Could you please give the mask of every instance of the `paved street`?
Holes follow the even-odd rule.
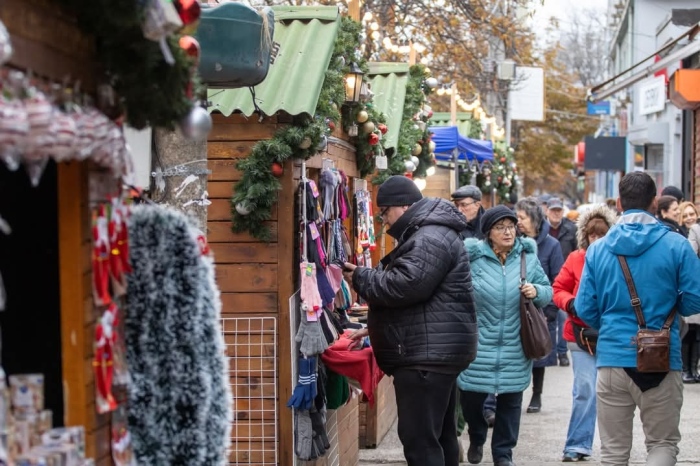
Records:
[[[514,460],[518,466],[540,466],[559,465],[569,419],[571,399],[572,372],[570,367],[553,367],[547,368],[542,412],[538,414],[528,414],[523,411],[519,442],[514,454]],[[679,466],[700,464],[700,385],[685,385],[684,402],[681,424],[682,440],[680,444]],[[376,450],[360,450],[360,466],[393,465],[397,466],[405,464],[395,426]],[[641,425],[637,416],[635,420],[635,438],[631,458],[631,464],[645,464],[645,450]],[[600,445],[596,434],[593,460],[582,463],[588,466],[598,466],[599,450]],[[485,450],[484,459],[489,461],[480,464],[487,466],[492,465],[488,447],[490,439]],[[466,451],[468,445],[468,438],[465,432],[462,441]],[[531,394],[529,390],[524,394],[524,405],[528,402]]]

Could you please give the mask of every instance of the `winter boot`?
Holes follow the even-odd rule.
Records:
[[[694,341],[692,345],[690,362],[690,366],[689,368],[692,375],[696,383],[700,383],[700,375],[698,372],[698,363],[700,359],[700,346],[698,341]]]
[[[529,413],[539,413],[541,410],[541,394],[539,393],[533,393],[531,400],[529,404],[526,412]]]
[[[683,342],[681,347],[682,363],[682,379],[683,383],[695,383],[696,381],[691,370],[692,358],[691,354],[692,348],[690,342]],[[695,360],[696,365],[698,360]]]

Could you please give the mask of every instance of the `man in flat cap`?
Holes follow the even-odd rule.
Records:
[[[483,239],[483,235],[480,228],[481,217],[484,211],[481,204],[482,196],[481,190],[478,187],[470,185],[465,185],[453,192],[451,196],[454,203],[457,208],[465,217],[467,221],[467,227],[461,234],[466,238],[472,238]]]

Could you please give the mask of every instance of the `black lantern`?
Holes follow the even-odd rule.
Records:
[[[363,78],[364,73],[355,62],[352,62],[349,70],[345,77],[345,81],[346,103],[355,104],[360,102]]]

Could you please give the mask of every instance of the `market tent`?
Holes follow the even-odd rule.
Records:
[[[471,139],[461,135],[456,126],[448,126],[444,127],[436,126],[430,126],[429,131],[433,133],[432,140],[436,146],[434,153],[438,161],[454,161],[454,155],[456,150],[457,152],[459,161],[474,160],[481,162],[493,160],[493,145],[492,141]]]
[[[472,112],[456,112],[456,119],[453,125],[451,121],[451,112],[435,112],[430,119],[431,126],[455,126],[457,127],[460,134],[465,135],[469,135],[473,125],[478,124],[480,128],[480,123],[475,120],[472,115]]]

